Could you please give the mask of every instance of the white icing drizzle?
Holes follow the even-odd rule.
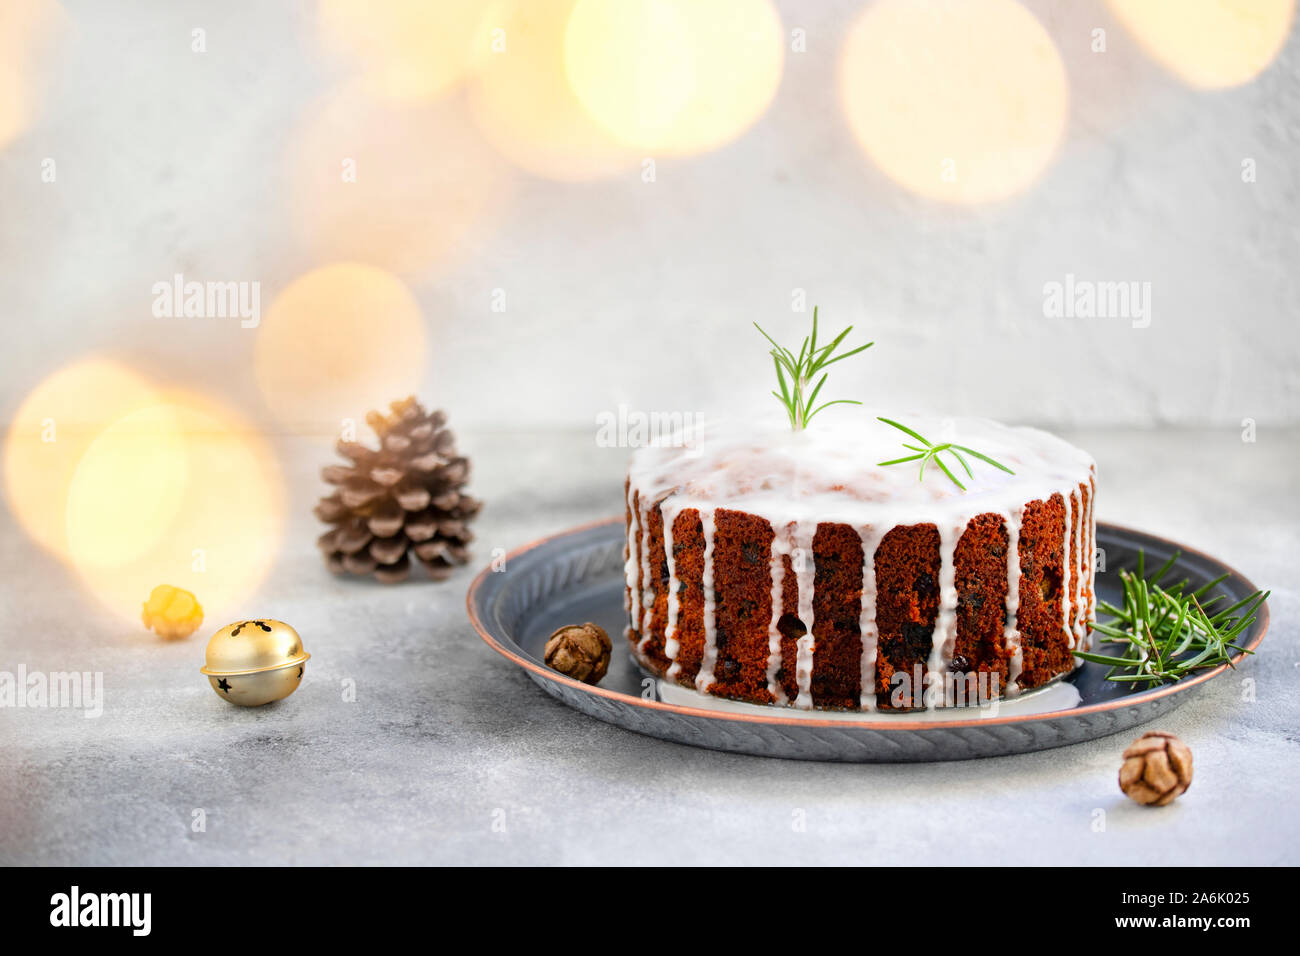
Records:
[[[1095,619],[1097,597],[1095,580],[1097,551],[1096,521],[1094,515],[1092,519],[1092,560],[1090,564],[1092,579],[1091,579],[1093,595],[1090,605],[1090,619]],[[1092,499],[1094,506],[1097,493],[1095,478],[1095,466],[1090,480],[1092,485]]]
[[[1071,536],[1073,525],[1073,497],[1068,490],[1063,493],[1063,524],[1064,528],[1062,560],[1061,565],[1062,571],[1061,594],[1063,630],[1067,636],[1067,643],[1073,648],[1073,633],[1071,619],[1071,593],[1072,587],[1070,581],[1071,553]]]
[[[714,591],[714,576],[713,559],[715,528],[715,516],[712,509],[700,509],[700,515],[704,542],[702,584],[703,594],[703,620],[704,642],[700,669],[695,680],[696,689],[706,693],[713,683],[717,657],[716,634],[716,597]]]
[[[671,663],[667,675],[675,678],[680,671],[680,667],[676,661],[679,650],[679,642],[677,638],[677,629],[680,610],[679,585],[676,573],[673,539],[673,526],[681,510],[680,505],[670,498],[661,505],[664,531],[664,544],[668,573],[667,619],[665,627],[664,654]]]
[[[628,526],[625,566],[625,578],[628,590],[625,599],[628,603],[629,619],[633,622],[640,622],[639,550],[638,545],[640,532],[639,521],[639,511],[634,504],[637,492],[635,486],[629,483],[626,504],[631,517]]]
[[[793,563],[798,589],[798,616],[806,631],[797,639],[796,670],[797,696],[792,706],[802,709],[812,709],[811,685],[815,642],[813,630],[815,620],[813,598],[815,575],[815,564],[813,550],[813,541],[816,530],[816,522],[795,522],[792,531],[795,550]]]
[[[788,698],[778,676],[782,661],[781,638],[779,623],[783,610],[784,557],[790,553],[789,539],[785,529],[777,528],[774,532],[770,553],[769,564],[772,609],[768,633],[767,685],[776,702],[782,704],[788,703]]]
[[[858,528],[863,550],[863,577],[859,623],[860,637],[862,643],[860,709],[864,711],[875,711],[877,707],[875,688],[876,665],[878,649],[878,631],[876,619],[877,603],[877,584],[875,572],[875,553],[883,537],[879,529],[873,526]]]
[[[1088,477],[1089,490],[1087,524],[1088,547],[1086,568],[1088,576],[1087,605],[1083,631],[1082,644],[1085,650],[1091,646],[1091,634],[1088,627],[1094,619],[1095,607],[1096,536],[1095,510],[1096,484],[1092,473]]]
[[[637,646],[637,653],[643,654],[650,639],[654,597],[653,589],[651,585],[650,536],[649,521],[650,507],[641,509],[638,519],[642,534],[640,551],[641,565],[641,588],[640,605],[641,609],[640,628],[641,636]],[[647,499],[642,495],[642,501]]]
[[[898,525],[934,524],[940,534],[940,600],[929,659],[931,673],[942,676],[950,666],[956,637],[955,547],[971,518],[990,512],[1003,515],[1008,537],[1005,644],[1010,660],[1006,696],[1015,696],[1023,659],[1018,621],[1020,570],[1018,546],[1025,504],[1061,494],[1067,503],[1062,573],[1069,574],[1071,528],[1078,527],[1074,558],[1081,570],[1075,588],[1083,594],[1083,573],[1092,574],[1092,551],[1082,554],[1085,524],[1090,541],[1095,533],[1091,497],[1086,516],[1073,502],[1082,475],[1090,482],[1096,469],[1088,455],[1048,433],[977,419],[945,420],[893,413],[920,432],[950,430],[964,442],[1009,465],[1014,475],[978,465],[963,492],[932,468],[920,482],[910,466],[879,467],[876,462],[898,454],[898,434],[866,414],[795,433],[780,423],[697,429],[690,448],[665,442],[636,450],[629,468],[628,505],[630,512],[626,574],[631,594],[629,617],[641,627],[638,651],[648,642],[653,596],[650,574],[648,511],[631,504],[675,498],[673,507],[661,507],[669,582],[665,651],[673,662],[669,675],[678,676],[679,583],[672,551],[672,521],[686,507],[699,511],[704,540],[704,647],[695,689],[705,692],[714,684],[717,657],[716,600],[713,585],[715,510],[722,506],[765,518],[775,531],[770,556],[772,611],[768,632],[767,685],[779,702],[787,702],[776,678],[782,664],[779,631],[785,555],[794,547],[803,552],[795,567],[799,592],[798,615],[806,631],[797,643],[795,707],[811,708],[811,682],[816,650],[813,636],[815,569],[812,541],[819,523],[846,524],[858,529],[864,552],[860,630],[862,637],[862,709],[875,709],[874,685],[877,651],[875,550],[887,532]],[[1063,587],[1063,626],[1072,634],[1068,581]]]
[[[1004,646],[1009,654],[1007,683],[1005,694],[1009,697],[1016,696],[1020,691],[1017,681],[1023,668],[1023,654],[1018,623],[1019,594],[1021,573],[1018,549],[1024,510],[1024,505],[1010,508],[1003,516],[1007,537],[1006,565],[1007,569],[1006,618],[1004,628]]]
[[[1075,533],[1075,566],[1074,605],[1075,611],[1073,648],[1079,648],[1085,627],[1084,589],[1083,585],[1085,565],[1084,553],[1087,544],[1085,536],[1086,520],[1086,509],[1084,503],[1084,491],[1080,485],[1079,496],[1079,508],[1076,516]]]
[[[927,664],[927,689],[925,700],[928,709],[946,705],[946,676],[955,650],[957,594],[955,579],[955,552],[957,543],[966,526],[964,522],[959,525],[945,524],[937,527],[940,535],[939,600],[935,623],[932,632],[932,648]]]

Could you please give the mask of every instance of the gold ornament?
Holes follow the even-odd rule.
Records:
[[[218,695],[229,702],[243,706],[258,706],[287,697],[297,689],[303,675],[305,663],[309,658],[295,629],[280,620],[263,619],[236,622],[218,631],[208,642],[205,666],[201,669]]]

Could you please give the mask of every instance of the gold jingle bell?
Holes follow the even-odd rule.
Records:
[[[301,638],[294,628],[281,621],[264,619],[235,622],[221,629],[208,641],[205,665],[201,669],[218,695],[235,705],[254,707],[285,698],[296,690],[303,676],[305,662],[311,657],[303,648]]]

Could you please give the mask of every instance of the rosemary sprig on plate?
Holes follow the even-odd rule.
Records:
[[[964,455],[968,455],[985,462],[1009,474],[1015,474],[1011,469],[990,457],[969,447],[950,442],[934,444],[912,429],[893,420],[878,416],[878,420],[903,432],[920,443],[920,446],[906,442],[902,446],[914,453],[906,456],[878,463],[879,466],[889,466],[920,460],[919,480],[923,480],[926,464],[933,461],[954,484],[964,492],[966,488],[948,467],[940,456],[947,452],[964,470],[969,478],[973,478],[973,473]]]
[[[1098,610],[1113,617],[1109,621],[1092,625],[1115,653],[1109,654],[1075,651],[1077,658],[1109,666],[1108,681],[1141,683],[1149,687],[1176,681],[1195,671],[1233,664],[1233,653],[1252,653],[1235,642],[1255,620],[1258,609],[1271,592],[1257,592],[1229,606],[1217,610],[1216,605],[1228,599],[1222,594],[1205,600],[1206,593],[1229,576],[1225,574],[1189,592],[1187,579],[1167,587],[1160,583],[1180,557],[1177,552],[1149,578],[1145,573],[1145,555],[1140,550],[1136,571],[1120,570],[1124,598],[1120,607],[1098,601]]]
[[[780,390],[771,392],[786,409],[792,429],[799,431],[806,427],[813,417],[824,408],[837,404],[862,404],[858,401],[841,399],[826,402],[819,406],[813,406],[829,373],[823,373],[819,381],[809,390],[812,380],[828,366],[871,347],[874,341],[837,355],[835,351],[852,329],[851,325],[828,344],[819,347],[817,341],[818,308],[814,307],[812,335],[805,338],[798,355],[781,346],[755,322],[755,326],[774,348],[771,350]]]

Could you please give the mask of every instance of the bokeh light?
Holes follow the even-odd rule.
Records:
[[[36,542],[57,554],[66,554],[66,504],[69,484],[81,458],[94,438],[115,419],[159,400],[157,391],[143,379],[122,365],[106,359],[93,358],[71,364],[53,373],[31,391],[13,416],[5,445],[5,483],[9,505],[18,522]]]
[[[1295,0],[1107,0],[1112,12],[1151,57],[1190,86],[1209,89],[1237,86],[1253,79],[1273,61],[1288,38],[1294,14]]]
[[[0,6],[0,150],[26,130],[36,109],[39,94],[36,70],[50,43],[66,23],[65,11],[53,0],[5,0]]]
[[[356,86],[348,86],[323,98],[306,115],[288,154],[294,225],[316,261],[351,260],[371,263],[404,275],[426,277],[453,264],[474,229],[487,227],[508,205],[515,174],[469,123],[463,106],[451,98],[428,106],[403,107],[372,99]]]
[[[1063,63],[1047,31],[1026,9],[1012,0],[884,0],[868,8],[851,29],[842,54],[841,87],[844,109],[853,134],[872,161],[894,182],[927,198],[963,203],[982,203],[1006,198],[1025,188],[1041,174],[1054,155],[1065,129],[1069,91]]]
[[[420,307],[405,283],[386,271],[359,263],[333,263],[300,276],[281,292],[264,315],[255,341],[254,360],[257,383],[275,416],[296,427],[336,431],[344,418],[356,419],[383,401],[418,390],[426,362],[427,338]]]
[[[230,412],[194,395],[166,394],[161,402],[129,413],[108,426],[86,449],[68,487],[67,530],[70,559],[92,593],[118,616],[138,623],[141,606],[156,585],[165,583],[188,589],[216,619],[244,613],[243,603],[263,580],[280,546],[284,497],[274,456],[248,425]]]
[[[101,569],[132,563],[151,551],[173,522],[181,508],[190,474],[190,458],[175,405],[159,404],[139,409],[110,424],[88,445],[69,485],[66,509],[69,551],[80,566]]]
[[[362,83],[369,94],[401,102],[421,102],[438,97],[454,87],[488,50],[492,35],[484,14],[494,5],[487,0],[386,0],[380,4],[369,0],[320,0],[318,7],[321,42],[327,53],[353,63],[360,72]]]
[[[585,111],[566,78],[563,52],[565,30],[576,0],[516,0],[505,7],[497,19],[505,33],[505,50],[488,56],[468,86],[470,112],[481,133],[511,162],[536,175],[562,181],[584,181],[610,175],[636,164],[641,157],[618,142]]]
[[[740,135],[763,114],[775,95],[783,70],[784,44],[780,19],[769,0],[579,0],[570,16],[563,43],[567,77],[582,105],[620,143],[653,153],[690,154],[717,148]]]

